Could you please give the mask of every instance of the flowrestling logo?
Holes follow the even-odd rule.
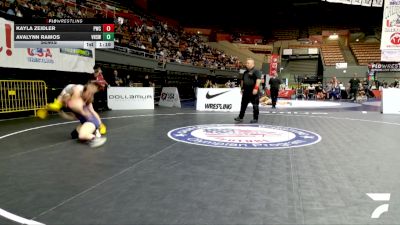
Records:
[[[257,124],[250,124],[252,125],[242,124],[235,125],[229,124],[211,124],[207,125],[199,125],[179,128],[169,131],[168,136],[172,139],[181,142],[198,145],[213,147],[217,147],[243,149],[282,149],[287,148],[300,147],[315,144],[319,142],[321,138],[318,134],[308,131],[295,128]]]

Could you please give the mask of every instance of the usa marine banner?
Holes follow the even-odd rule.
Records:
[[[79,72],[92,73],[95,62],[94,50],[86,49],[71,49],[65,48],[61,49],[57,48],[14,48],[14,22],[0,18],[0,67],[46,70],[52,70],[72,72]]]

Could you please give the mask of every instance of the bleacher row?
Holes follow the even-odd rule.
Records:
[[[124,47],[130,50],[141,51],[144,56],[148,56],[159,59],[160,63],[171,62],[186,64],[214,69],[226,69],[235,70],[239,69],[242,65],[238,57],[227,55],[222,51],[211,48],[196,34],[185,33],[181,27],[171,19],[155,16],[135,10],[116,1],[108,0],[87,0],[83,1],[67,0],[44,1],[36,0],[22,0],[12,1],[0,0],[0,13],[5,13],[10,16],[26,18],[99,18],[114,18],[115,26],[115,46]],[[117,17],[123,17],[125,22],[121,25]]]
[[[350,43],[350,48],[356,58],[357,61],[359,65],[368,65],[368,63],[377,62],[379,62],[381,58],[380,44],[378,43],[352,43],[351,45]]]
[[[299,29],[293,28],[287,28],[283,29],[275,30],[273,32],[274,39],[277,40],[293,40],[298,39],[299,35]]]
[[[289,45],[289,48],[293,49],[296,48],[319,48],[321,53],[324,64],[328,66],[333,66],[337,64],[335,63],[340,63],[345,62],[345,60],[339,45],[338,43],[333,43],[335,44],[311,44],[293,45]]]
[[[358,63],[360,65],[364,66],[374,62],[379,62],[381,58],[380,43],[351,43],[350,48]],[[328,66],[333,66],[337,63],[345,62],[343,54],[340,48],[339,44],[299,44],[295,45],[290,45],[287,47],[292,49],[297,48],[320,48],[324,64]]]
[[[341,50],[339,44],[326,44],[321,46],[321,54],[325,65],[330,66],[336,65],[336,63],[341,63],[345,62],[345,60]]]

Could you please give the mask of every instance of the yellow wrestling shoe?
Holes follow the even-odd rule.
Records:
[[[99,129],[101,135],[105,135],[107,133],[107,129],[105,124],[101,123]]]
[[[47,108],[48,110],[57,112],[60,111],[60,110],[62,107],[63,106],[61,102],[56,99],[55,99],[53,103],[49,103],[47,106]]]

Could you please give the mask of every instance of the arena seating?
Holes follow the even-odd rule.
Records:
[[[352,43],[351,45],[350,43],[350,48],[356,58],[357,61],[359,65],[368,65],[369,63],[378,62],[380,61],[381,55],[380,48],[380,44],[378,43]]]
[[[86,0],[83,4],[79,4],[74,1],[50,1],[45,4],[35,0],[23,0],[12,3],[0,4],[0,11],[12,15],[16,14],[15,9],[20,8],[19,17],[36,18],[46,17],[51,18],[111,18],[118,16],[124,15],[124,24],[120,25],[115,18],[114,22],[116,23],[115,34],[115,45],[126,47],[145,52],[144,56],[149,56],[172,62],[190,64],[194,66],[208,67],[212,69],[232,69],[236,70],[240,67],[240,63],[237,57],[226,55],[223,51],[209,47],[197,34],[190,34],[184,33],[182,28],[172,26],[166,22],[157,19],[152,16],[134,12],[121,4],[110,0],[103,1],[97,0]],[[119,8],[117,13],[112,9]]]
[[[345,60],[340,48],[339,44],[335,44],[337,43],[333,44],[327,44],[321,45],[321,52],[324,64],[328,66],[333,66],[337,64],[335,63],[340,63],[345,62]]]
[[[296,40],[299,36],[299,29],[293,28],[288,28],[284,29],[280,29],[276,30],[273,31],[273,35],[275,40]]]

